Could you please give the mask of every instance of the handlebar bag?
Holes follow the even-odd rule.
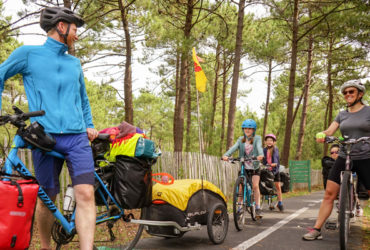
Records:
[[[33,222],[35,211],[38,190],[39,186],[36,180],[37,179],[25,177],[26,179],[13,175],[0,174],[0,243],[0,249],[27,249],[30,244],[32,236]]]

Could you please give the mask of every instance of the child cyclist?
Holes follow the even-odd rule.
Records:
[[[236,150],[239,150],[239,157],[256,157],[260,162],[263,158],[262,140],[260,136],[255,134],[257,127],[257,125],[255,121],[251,119],[246,119],[242,124],[243,136],[239,137],[236,143],[226,152],[222,158],[225,162]],[[247,173],[252,176],[252,183],[254,195],[254,199],[256,203],[256,218],[262,218],[262,212],[260,206],[260,192],[259,188],[260,174],[260,169],[254,170],[253,164],[251,163],[245,165]]]
[[[267,134],[264,139],[266,147],[263,149],[264,155],[263,163],[264,165],[268,164],[270,165],[272,169],[271,170],[274,175],[274,181],[277,192],[278,199],[278,203],[277,206],[280,211],[283,212],[284,208],[283,209],[282,198],[282,193],[280,183],[280,177],[279,166],[280,168],[279,152],[278,148],[275,146],[276,142],[276,136],[273,134]]]

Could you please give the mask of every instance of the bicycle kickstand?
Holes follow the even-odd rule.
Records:
[[[114,223],[110,222],[107,222],[107,226],[109,231],[110,236],[110,240],[113,241],[114,241],[116,237],[115,236],[112,230]]]

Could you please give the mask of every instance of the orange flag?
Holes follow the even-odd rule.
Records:
[[[195,48],[193,48],[192,53],[194,63],[194,67],[196,83],[196,87],[199,92],[205,92],[206,88],[206,83],[207,79],[204,72],[201,67],[199,63],[199,61],[195,51]]]

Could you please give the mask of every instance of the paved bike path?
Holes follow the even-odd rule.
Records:
[[[339,249],[339,234],[338,230],[329,230],[322,228],[324,240],[308,241],[303,241],[302,236],[307,230],[308,227],[312,227],[315,221],[323,195],[323,191],[319,191],[305,196],[289,198],[284,201],[285,210],[284,213],[264,209],[264,218],[260,221],[254,222],[248,217],[246,229],[240,232],[236,231],[231,214],[228,234],[223,244],[219,245],[215,245],[211,243],[208,237],[206,226],[203,226],[201,230],[193,231],[185,233],[181,238],[166,239],[158,237],[152,237],[140,240],[135,249],[231,249],[285,249],[308,249],[306,250],[321,249],[325,250],[334,249]],[[352,223],[350,239],[352,249],[359,249],[359,244],[361,244],[361,230],[358,220],[357,223]],[[335,220],[337,215],[336,211],[334,210],[329,220]]]

